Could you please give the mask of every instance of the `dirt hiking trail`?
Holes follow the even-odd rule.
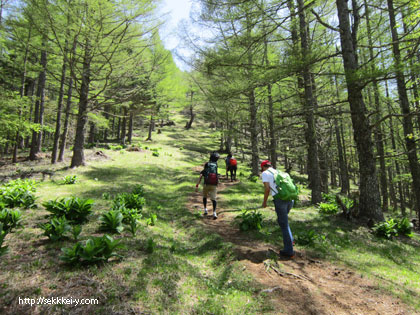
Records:
[[[364,278],[359,274],[350,269],[336,266],[326,261],[322,261],[310,258],[303,250],[298,250],[293,260],[274,260],[269,258],[274,256],[273,252],[278,253],[282,245],[280,241],[278,247],[249,238],[246,232],[241,232],[238,227],[232,224],[233,219],[239,213],[223,212],[223,200],[218,200],[218,219],[213,221],[211,205],[209,209],[209,215],[202,218],[201,222],[204,228],[211,232],[219,234],[225,241],[233,244],[236,258],[241,261],[246,269],[263,288],[260,293],[265,292],[275,308],[274,314],[294,314],[298,315],[311,314],[315,315],[328,314],[356,314],[365,315],[370,314],[409,315],[418,314],[396,298],[382,293],[375,282]],[[198,193],[191,194],[188,204],[188,208],[191,212],[203,214],[203,210],[201,188]],[[219,183],[218,192],[238,183],[224,179]]]

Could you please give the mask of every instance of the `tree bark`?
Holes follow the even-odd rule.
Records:
[[[403,66],[401,60],[401,54],[399,46],[399,37],[398,37],[393,0],[387,0],[391,31],[392,39],[392,47],[395,65],[395,71],[400,105],[403,116],[403,127],[406,147],[408,152],[407,153],[410,171],[413,183],[413,194],[415,198],[414,203],[414,209],[417,213],[420,220],[420,179],[419,166],[417,156],[415,138],[410,110],[410,106],[408,98],[403,70]]]
[[[58,162],[62,162],[64,158],[64,155],[66,146],[68,130],[69,123],[70,117],[70,113],[72,100],[72,96],[73,80],[71,76],[68,83],[67,101],[66,102],[65,117],[64,122],[63,129],[60,140],[60,148],[58,158]]]
[[[85,165],[84,151],[85,131],[85,126],[87,122],[87,116],[89,96],[90,79],[90,65],[91,61],[90,50],[90,39],[87,37],[85,41],[84,53],[83,62],[82,79],[78,113],[77,120],[75,140],[73,150],[73,154],[70,168],[72,168]]]
[[[133,121],[134,115],[132,111],[130,111],[129,118],[129,126],[127,138],[128,143],[132,144],[133,128]]]
[[[310,174],[310,184],[312,191],[311,195],[313,204],[321,203],[322,199],[321,189],[322,190],[318,147],[315,126],[314,110],[315,106],[314,96],[312,88],[312,81],[310,71],[310,65],[305,62],[301,74],[303,79],[304,93],[302,96],[302,102],[305,112],[306,127],[305,136],[308,147],[308,171]],[[300,32],[300,39],[302,59],[303,60],[307,59],[309,46],[308,43],[308,36],[306,31],[307,27],[306,19],[304,9],[304,5],[302,0],[297,0],[298,5]]]
[[[341,48],[344,65],[345,75],[348,92],[348,100],[350,105],[354,136],[358,153],[360,185],[359,212],[361,216],[377,221],[385,220],[381,209],[380,194],[377,179],[375,158],[373,152],[373,146],[370,127],[366,108],[362,94],[363,85],[358,78],[357,73],[359,69],[355,47],[352,38],[355,37],[350,28],[349,11],[346,0],[336,0],[339,23]]]
[[[47,54],[45,50],[41,50],[41,59],[40,64],[42,68],[38,78],[38,84],[36,97],[34,118],[34,122],[39,124],[42,129],[43,123],[44,106],[45,98],[46,71],[47,63]],[[42,130],[38,131],[40,132],[33,131],[32,136],[32,140],[29,158],[29,160],[36,160],[37,156],[41,150],[42,140]]]
[[[55,164],[57,159],[59,143],[61,124],[61,118],[63,101],[64,91],[64,87],[66,78],[67,56],[68,44],[68,40],[66,40],[65,44],[63,62],[62,66],[62,70],[60,82],[60,86],[57,106],[56,127],[54,135],[52,155],[51,156],[51,164]]]

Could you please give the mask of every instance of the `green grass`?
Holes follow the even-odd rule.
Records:
[[[154,135],[155,139],[148,148],[159,148],[160,156],[152,156],[153,151],[136,152],[103,150],[110,159],[92,163],[85,167],[57,172],[52,181],[46,180],[37,187],[38,205],[48,200],[71,196],[94,199],[93,214],[83,227],[80,239],[85,240],[90,236],[100,236],[98,216],[111,209],[112,200],[105,200],[102,196],[107,192],[113,199],[118,193],[129,192],[137,184],[144,184],[146,202],[140,229],[134,238],[127,230],[114,238],[121,238],[126,248],[117,252],[124,256],[124,260],[114,260],[104,265],[72,268],[65,265],[58,259],[60,248],[75,244],[71,239],[51,244],[36,226],[39,222],[45,222],[47,213],[42,207],[24,211],[24,229],[10,235],[6,239],[12,251],[1,259],[0,266],[2,270],[0,281],[4,286],[0,290],[0,303],[6,307],[13,307],[12,296],[36,297],[49,295],[88,298],[100,298],[99,306],[92,307],[92,313],[108,313],[112,310],[146,312],[157,314],[258,314],[270,308],[264,298],[257,294],[258,289],[249,274],[244,273],[240,263],[236,261],[231,247],[218,236],[204,231],[197,223],[197,217],[188,211],[186,204],[199,174],[192,169],[204,163],[209,152],[216,148],[218,142],[212,142],[215,138],[193,135],[177,139],[179,130],[175,128],[160,135]],[[68,174],[77,175],[78,181],[73,185],[61,185],[61,179]],[[157,214],[156,226],[146,226],[145,219],[153,213]],[[147,241],[152,238],[156,247],[151,253],[147,251]],[[55,311],[66,309],[66,306],[54,306]],[[18,273],[13,266],[20,266]],[[93,285],[94,291],[88,288]]]
[[[317,237],[312,245],[304,246],[296,246],[297,251],[303,249],[313,257],[353,268],[365,276],[378,281],[380,287],[386,292],[390,292],[418,310],[420,310],[420,238],[417,234],[413,239],[401,237],[390,241],[377,238],[366,227],[360,227],[336,216],[321,216],[316,207],[296,205],[289,214],[289,221],[294,237],[307,234],[309,230],[314,230]],[[220,193],[224,199],[224,205],[228,205],[230,210],[235,210],[235,215],[240,215],[240,209],[244,209],[259,206],[262,202],[263,191],[261,183],[253,183],[244,181],[232,188]],[[246,233],[256,239],[282,247],[282,241],[281,232],[276,222],[276,216],[273,207],[260,210],[264,217],[261,231],[250,231]],[[309,194],[309,190],[304,189],[303,193]]]
[[[193,191],[199,173],[192,169],[207,161],[208,153],[218,148],[217,134],[211,135],[205,127],[193,129],[185,133],[179,123],[179,127],[164,128],[162,134],[154,135],[151,144],[138,137],[132,141],[150,149],[140,152],[103,150],[109,159],[90,163],[85,167],[72,170],[58,169],[52,180],[46,180],[37,187],[38,206],[47,200],[71,196],[95,199],[93,215],[83,227],[80,239],[85,240],[90,236],[100,236],[98,217],[111,208],[112,200],[104,200],[103,193],[109,194],[111,199],[120,193],[129,192],[137,184],[144,184],[146,203],[140,228],[135,238],[127,231],[114,237],[122,239],[125,249],[118,251],[125,259],[111,261],[105,265],[68,268],[58,259],[60,248],[74,244],[72,239],[50,244],[36,224],[46,221],[47,212],[43,208],[23,210],[23,228],[5,237],[11,251],[0,259],[0,308],[13,309],[16,297],[59,296],[72,296],[76,298],[99,298],[99,305],[84,309],[87,313],[98,314],[140,312],[156,314],[276,314],[268,299],[259,293],[257,283],[236,259],[231,245],[217,235],[204,231],[196,216],[186,209],[188,198]],[[404,302],[420,310],[420,281],[418,275],[420,268],[419,238],[387,241],[377,239],[367,230],[333,216],[321,216],[315,207],[297,205],[290,213],[291,228],[295,236],[313,229],[320,237],[310,246],[297,245],[297,250],[304,250],[313,257],[350,267],[379,282],[383,290],[402,298]],[[262,202],[263,187],[260,181],[253,183],[247,179],[250,173],[243,165],[239,165],[238,176],[241,182],[219,193],[221,209],[228,210],[230,215],[240,214],[240,210],[260,206]],[[280,247],[282,242],[274,211],[272,207],[260,211],[264,217],[261,231],[248,231],[246,236]],[[76,175],[78,180],[74,185],[61,185],[62,178],[67,175]],[[147,226],[145,221],[154,212],[157,216],[156,226]],[[153,239],[155,246],[152,252],[147,249],[148,239]],[[70,307],[56,306],[52,310],[68,312]],[[152,156],[154,147],[159,149],[159,156]],[[224,164],[222,160],[218,168],[223,175]],[[308,195],[309,191],[305,188],[302,193]]]

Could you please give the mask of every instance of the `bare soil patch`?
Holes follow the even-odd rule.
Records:
[[[312,314],[316,315],[325,314],[374,314],[405,315],[420,314],[412,310],[401,301],[381,291],[379,285],[372,280],[366,279],[355,271],[345,267],[335,265],[327,261],[323,261],[311,258],[305,251],[299,250],[293,260],[272,260],[273,252],[278,253],[281,248],[281,244],[277,247],[251,238],[232,224],[234,218],[237,214],[225,211],[219,205],[224,202],[218,202],[218,219],[214,221],[211,216],[203,217],[202,222],[203,227],[212,232],[217,233],[226,241],[233,244],[237,260],[241,261],[246,269],[264,289],[259,293],[265,293],[276,310],[274,313],[295,314]],[[188,207],[190,211],[195,212],[203,210],[201,193],[194,193],[189,197]],[[218,191],[227,189],[237,183],[223,182],[219,184]]]

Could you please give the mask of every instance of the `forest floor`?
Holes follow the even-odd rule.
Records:
[[[317,208],[307,202],[299,202],[289,215],[291,228],[295,237],[297,256],[292,260],[281,260],[276,254],[281,248],[281,233],[272,207],[259,210],[263,218],[261,231],[241,232],[235,219],[242,209],[256,209],[262,202],[262,183],[249,180],[250,171],[245,160],[239,159],[238,181],[230,182],[223,179],[218,190],[218,220],[203,216],[201,194],[193,192],[201,167],[208,158],[208,152],[218,148],[218,134],[212,135],[205,126],[185,132],[182,125],[166,128],[150,142],[143,141],[145,132],[136,135],[132,150],[86,149],[87,166],[69,170],[70,151],[63,162],[50,166],[48,153],[35,163],[22,159],[16,165],[7,160],[0,161],[0,182],[21,177],[37,180],[37,208],[22,209],[23,227],[6,236],[5,245],[10,247],[8,253],[0,258],[0,314],[239,314],[405,314],[420,314],[420,237],[381,240],[375,237],[369,229],[335,216],[321,216]],[[134,237],[126,230],[112,237],[120,240],[125,247],[117,252],[124,257],[99,265],[68,266],[59,259],[64,247],[74,246],[76,241],[70,237],[58,242],[51,242],[37,225],[47,220],[48,213],[42,205],[45,201],[73,196],[94,199],[93,213],[83,228],[79,240],[84,243],[89,237],[104,235],[99,229],[100,216],[110,210],[113,198],[118,194],[129,192],[138,184],[144,185],[146,205],[142,211],[141,228]],[[30,305],[20,302],[24,298],[36,299],[41,297],[97,298],[100,304],[82,305]],[[63,185],[63,176],[77,175],[77,184]],[[303,184],[301,201],[308,200],[310,192]],[[152,226],[145,222],[153,214],[157,215],[156,225]],[[298,241],[313,236],[306,245]],[[224,163],[220,160],[219,167],[222,173]]]
[[[223,202],[219,203],[223,206],[217,210],[219,219],[213,220],[211,209],[208,216],[203,216],[201,223],[205,229],[212,233],[216,233],[222,237],[224,241],[232,243],[237,259],[244,265],[243,269],[252,274],[254,279],[262,286],[261,292],[267,293],[271,302],[281,314],[381,314],[398,315],[407,314],[420,314],[415,312],[398,299],[382,292],[379,285],[373,281],[365,278],[354,270],[322,260],[314,259],[307,255],[304,249],[299,249],[293,259],[282,259],[276,256],[281,247],[272,245],[256,240],[233,226],[234,216],[231,210],[224,211]],[[192,213],[203,212],[202,198],[201,194],[196,193],[190,196],[188,207]],[[218,186],[218,191],[228,190],[239,182],[226,180]]]

